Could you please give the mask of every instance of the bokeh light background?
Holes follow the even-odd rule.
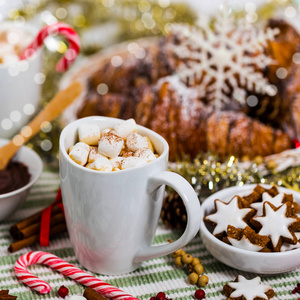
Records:
[[[300,30],[300,0],[213,0],[209,1],[203,0],[119,0],[6,0],[0,0],[0,20],[12,20],[21,26],[27,22],[39,28],[59,21],[67,23],[74,27],[80,36],[82,44],[82,51],[76,62],[109,46],[127,40],[132,40],[141,37],[165,34],[172,23],[179,22],[194,23],[200,15],[213,15],[220,7],[228,6],[235,17],[244,17],[247,22],[260,26],[269,18],[275,16],[283,17],[289,20],[294,26]],[[55,71],[55,65],[58,60],[67,50],[67,43],[64,39],[57,36],[50,36],[45,41],[42,71],[36,74],[35,81],[42,86],[42,92],[39,109],[46,105],[58,90],[59,84],[63,75]],[[58,139],[61,129],[61,119],[50,122],[44,122],[38,135],[30,140],[28,146],[34,148],[49,165],[57,166]],[[14,111],[6,118],[0,121],[0,127],[9,129],[17,123],[23,113],[34,116],[37,112],[29,104],[23,107],[23,111]],[[134,53],[138,58],[143,59],[145,52],[137,43],[131,42],[128,50]],[[216,174],[217,166],[213,159],[209,161],[209,167],[202,172]],[[100,83],[96,91],[102,95],[108,92],[108,86],[104,83]],[[122,57],[114,56],[111,62],[116,67],[122,64]],[[246,102],[250,106],[254,106],[258,103],[256,97],[249,97]],[[278,78],[284,78],[287,72],[283,67],[277,70]],[[191,172],[191,168],[183,166],[184,176],[189,178]],[[292,57],[296,63],[300,62],[300,52]],[[23,133],[28,135],[28,128],[24,127]],[[233,169],[236,178],[238,170]],[[215,182],[215,177],[207,182]],[[201,179],[199,171],[197,177]]]

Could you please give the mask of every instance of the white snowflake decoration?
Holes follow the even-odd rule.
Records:
[[[273,40],[276,34],[278,34],[278,29],[267,28],[266,30],[258,29],[242,18],[236,23],[232,17],[221,13],[216,17],[213,30],[209,20],[202,15],[196,27],[178,24],[173,25],[171,31],[180,38],[180,45],[170,45],[170,49],[177,57],[183,61],[178,67],[176,75],[183,81],[190,85],[197,84],[200,97],[205,97],[218,109],[231,102],[232,97],[242,105],[246,104],[246,90],[256,93],[265,94],[274,94],[272,87],[261,71],[267,66],[276,63],[264,53],[264,48],[269,40]]]

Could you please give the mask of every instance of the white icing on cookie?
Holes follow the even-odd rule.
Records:
[[[259,217],[253,217],[253,219],[259,222],[262,226],[261,231],[260,229],[259,234],[269,236],[274,247],[276,247],[278,243],[281,236],[290,239],[294,239],[294,237],[291,233],[288,228],[295,222],[295,219],[293,218],[286,217],[287,206],[288,205],[284,204],[276,211],[273,210],[269,203],[265,203],[265,216]]]
[[[243,236],[241,236],[243,237],[239,240],[229,237],[228,238],[228,239],[232,245],[233,246],[238,248],[256,252],[260,251],[263,247],[261,246],[256,245],[252,243],[251,242],[247,237]]]
[[[206,216],[206,219],[212,222],[216,223],[216,227],[214,228],[213,233],[215,235],[227,230],[228,225],[231,225],[235,227],[240,229],[244,229],[248,224],[243,220],[249,212],[253,210],[250,208],[244,208],[240,209],[238,206],[238,198],[234,197],[228,204],[223,202],[219,200],[216,200],[216,213]]]
[[[300,237],[300,232],[295,232],[295,234],[297,238],[297,244],[293,245],[294,244],[284,243],[283,243],[282,247],[280,249],[281,253],[282,252],[288,251],[300,248],[300,241],[299,243]]]
[[[280,193],[274,197],[273,197],[266,192],[265,191],[262,195],[262,202],[259,202],[253,203],[249,206],[257,210],[256,215],[257,216],[262,216],[263,214],[263,204],[267,201],[271,203],[276,207],[278,207],[282,205],[282,201],[284,197],[284,193]]]
[[[238,275],[238,282],[231,282],[227,284],[232,288],[236,290],[235,291],[231,293],[230,297],[233,298],[243,297],[247,300],[253,300],[256,298],[260,297],[260,298],[268,300],[268,296],[266,294],[268,291],[272,289],[270,286],[262,284],[261,282],[261,278],[258,276],[252,279],[248,280],[244,277],[242,275]]]

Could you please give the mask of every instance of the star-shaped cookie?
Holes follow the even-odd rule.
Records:
[[[266,300],[270,299],[274,296],[274,292],[271,286],[265,285],[261,283],[261,278],[257,276],[257,277],[248,280],[244,277],[242,275],[238,275],[234,282],[230,282],[223,286],[224,295],[228,297],[228,300],[261,300],[265,299]]]
[[[271,203],[276,207],[278,207],[282,205],[282,202],[284,198],[284,193],[280,193],[273,197],[269,194],[266,192],[265,191],[262,195],[262,202],[258,202],[254,203],[251,204],[250,207],[255,209],[256,211],[256,216],[262,216],[263,212],[263,204],[267,201]]]
[[[298,226],[300,219],[297,217],[290,217],[291,203],[289,202],[286,203],[277,208],[268,202],[264,202],[264,212],[263,216],[257,217],[253,217],[252,222],[255,225],[260,224],[261,228],[258,233],[261,235],[265,235],[270,237],[273,246],[273,250],[278,252],[284,240],[292,244],[297,244],[297,239],[293,230],[293,227]]]
[[[218,235],[226,232],[229,224],[237,228],[244,229],[247,225],[247,221],[255,214],[255,210],[251,208],[242,208],[241,199],[239,196],[236,196],[227,203],[217,199],[215,201],[215,213],[208,215],[203,219],[207,222],[209,222],[216,226],[213,231],[213,235]]]
[[[297,243],[295,245],[287,243],[283,243],[280,249],[281,253],[282,252],[288,251],[300,248],[300,232],[295,232],[296,237],[297,239]]]
[[[15,296],[9,295],[9,290],[0,290],[0,300],[2,299],[3,300],[13,300],[17,299],[17,296]]]
[[[238,229],[230,225],[229,224],[227,231],[227,238],[231,245],[238,248],[256,252],[260,251],[265,248],[270,239],[268,238],[270,237],[260,235],[255,233],[255,231],[248,226],[245,227],[245,229]]]

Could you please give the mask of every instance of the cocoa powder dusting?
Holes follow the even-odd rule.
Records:
[[[110,132],[103,134],[103,139],[107,141],[110,145],[114,145],[115,144],[123,141],[123,139],[115,134],[111,132]]]

